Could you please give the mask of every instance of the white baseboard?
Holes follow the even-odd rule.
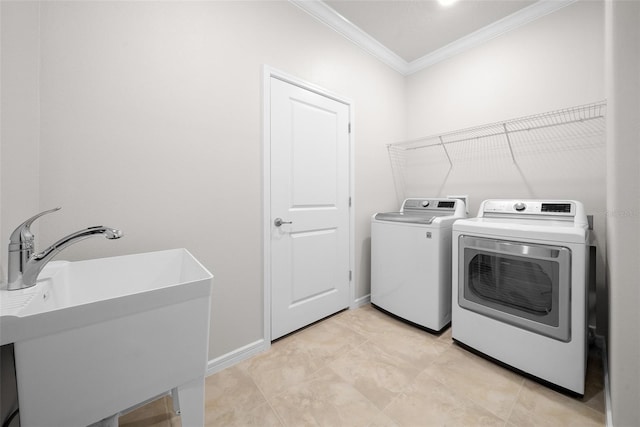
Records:
[[[208,376],[218,372],[224,369],[232,366],[253,356],[266,350],[270,347],[270,343],[266,342],[263,338],[252,343],[246,345],[209,361],[207,367],[206,375]]]
[[[365,296],[358,298],[354,300],[349,308],[351,309],[355,309],[361,307],[370,303],[370,294],[365,295]]]
[[[614,427],[612,414],[611,395],[609,375],[608,368],[609,367],[606,340],[603,336],[597,335],[595,338],[596,346],[601,349],[603,366],[604,378],[604,383],[605,405],[606,427]]]

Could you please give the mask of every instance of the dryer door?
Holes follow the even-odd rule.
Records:
[[[541,245],[468,236],[459,236],[459,279],[458,303],[461,307],[528,330],[566,342],[571,338],[570,320],[571,250],[565,247]]]

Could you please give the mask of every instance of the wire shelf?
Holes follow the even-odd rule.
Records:
[[[506,163],[514,165],[519,169],[525,170],[531,166],[532,159],[541,163],[563,152],[574,152],[579,151],[586,156],[601,156],[604,150],[605,130],[606,100],[596,103],[568,108],[474,127],[387,145],[397,192],[400,199],[418,182],[429,178],[433,179],[435,173],[445,177],[445,181],[456,165],[478,168],[483,167],[485,171],[500,167]]]
[[[413,140],[389,144],[389,148],[400,150],[414,150],[429,147],[435,145],[445,145],[454,143],[508,135],[512,133],[532,131],[574,124],[576,129],[584,128],[592,128],[598,131],[602,129],[606,110],[606,101],[554,111],[469,128],[438,135],[434,135]],[[588,122],[595,121],[593,124]]]

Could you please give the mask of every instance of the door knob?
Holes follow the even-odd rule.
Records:
[[[292,221],[284,221],[280,218],[276,218],[274,221],[274,225],[277,227],[279,227],[284,224],[292,224]]]

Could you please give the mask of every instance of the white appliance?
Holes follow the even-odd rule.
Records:
[[[538,200],[487,200],[482,203],[477,217],[458,221],[453,225],[452,320],[452,336],[455,341],[494,359],[543,381],[580,395],[584,395],[587,351],[587,312],[588,224],[583,205],[578,201]]]
[[[371,229],[371,302],[376,307],[425,329],[438,333],[451,322],[451,233],[453,221],[466,217],[465,203],[461,200],[447,199],[409,198],[403,202],[400,212],[379,213],[372,216]]]

